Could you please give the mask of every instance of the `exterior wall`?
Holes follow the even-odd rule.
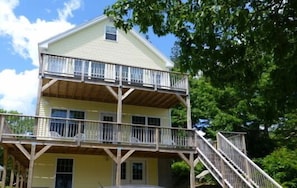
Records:
[[[95,102],[89,101],[82,101],[78,100],[66,99],[47,97],[42,97],[40,101],[39,115],[45,117],[51,117],[51,109],[55,108],[58,109],[74,110],[81,111],[85,111],[85,120],[93,120],[95,121],[102,120],[101,117],[102,113],[114,114],[115,119],[116,117],[117,108],[116,104],[104,103]],[[124,104],[122,112],[122,122],[128,124],[132,122],[132,117],[133,115],[153,117],[160,118],[161,122],[161,126],[166,127],[170,127],[170,109],[154,108],[137,106],[125,105]],[[50,137],[49,122],[40,122],[40,125],[37,130],[37,135],[41,137]],[[92,132],[93,128],[85,128],[86,133],[91,131]],[[95,137],[99,135],[93,135],[91,135]],[[127,139],[130,137],[128,135]]]
[[[55,188],[55,182],[56,164],[58,158],[68,158],[74,160],[73,169],[73,188],[90,187],[100,187],[100,184],[104,186],[110,186],[114,184],[115,171],[114,170],[114,163],[110,157],[106,156],[84,155],[78,155],[56,154],[44,154],[36,160],[34,166],[33,183],[33,187],[44,187]],[[158,185],[158,176],[157,171],[158,159],[148,158],[146,159],[139,159],[145,161],[146,165],[146,170],[145,175],[147,184],[152,185]],[[133,160],[133,158],[130,159]]]
[[[116,116],[117,108],[117,104],[104,103],[89,101],[82,101],[78,100],[66,99],[47,97],[42,97],[40,103],[40,107],[39,112],[40,116],[46,116],[50,117],[52,108],[65,109],[85,111],[87,121],[88,120],[100,120],[99,118],[101,113],[114,113]],[[170,110],[168,109],[137,106],[127,105],[123,105],[122,115],[123,113],[122,119],[123,123],[131,123],[131,119],[132,115],[140,115],[154,117],[159,117],[161,120],[161,125],[165,127],[170,127]]]
[[[162,70],[166,70],[166,63],[133,35],[129,32],[126,34],[125,32],[118,29],[117,36],[117,41],[105,40],[105,25],[112,25],[108,18],[104,20],[80,31],[53,43],[49,45],[47,52],[53,54],[62,55],[80,58],[95,60],[112,63],[121,64],[132,66]]]

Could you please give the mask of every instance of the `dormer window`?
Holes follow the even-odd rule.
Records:
[[[111,26],[106,26],[105,33],[105,38],[106,40],[110,40],[117,41],[117,29],[115,27]]]

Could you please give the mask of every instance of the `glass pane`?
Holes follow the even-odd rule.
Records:
[[[55,188],[72,188],[72,174],[56,174],[56,179]]]
[[[121,178],[122,180],[126,180],[126,162],[125,162],[121,164]]]
[[[67,118],[67,110],[53,109],[52,110],[51,117],[54,117]]]
[[[62,119],[51,119],[50,122],[50,131],[54,132],[56,136],[64,136],[64,133],[66,124],[66,120]],[[67,116],[67,112],[66,110],[52,109],[51,117],[64,118],[68,117]]]
[[[143,178],[143,163],[133,163],[132,166],[132,179],[135,180],[142,180]]]
[[[156,118],[148,117],[148,125],[151,125],[160,126],[160,118]]]
[[[84,115],[85,115],[83,111],[70,111],[69,118],[78,119],[84,119]]]
[[[92,62],[91,67],[91,74],[92,78],[104,78],[105,65],[104,63],[96,62]]]
[[[58,159],[57,162],[57,173],[65,172],[72,173],[73,163],[73,159]]]
[[[131,74],[131,82],[136,83],[143,83],[143,69],[139,68],[132,67],[130,68]]]
[[[132,116],[132,124],[140,124],[145,125],[145,117],[141,116]]]
[[[117,34],[116,36],[117,31],[115,27],[111,26],[106,26],[106,29],[105,38],[109,40],[113,40],[116,41],[117,39]]]
[[[76,136],[79,131],[78,132],[79,126],[79,122],[77,121],[69,121],[68,132],[68,136],[71,137]],[[84,119],[85,113],[81,111],[70,111],[69,116],[69,118],[78,119]],[[84,133],[84,127],[82,123],[81,129],[81,133]]]

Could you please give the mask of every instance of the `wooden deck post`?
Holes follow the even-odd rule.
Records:
[[[12,161],[12,165],[10,177],[10,182],[9,186],[12,188],[13,187],[13,183],[15,174],[15,159],[12,155],[11,157]]]
[[[187,87],[186,91],[187,97],[186,95],[186,99],[187,115],[187,127],[188,129],[192,129],[191,113],[191,107],[190,98],[189,83],[188,78],[187,76],[186,83],[186,89]]]
[[[31,152],[29,164],[28,180],[27,184],[27,188],[32,188],[33,172],[34,164],[35,156],[36,144],[33,143],[31,146]]]
[[[195,170],[193,169],[195,168],[194,164],[195,166],[194,161],[194,153],[190,153],[189,159],[190,167],[190,188],[195,188]]]
[[[18,188],[19,188],[19,182],[21,170],[21,166],[19,162],[17,162],[17,172],[16,179],[16,183],[15,187]]]
[[[8,161],[7,163],[8,159],[8,152],[6,148],[4,148],[3,159],[3,166],[2,179],[2,183],[1,187],[5,188],[3,187],[5,187],[6,178],[7,168]]]
[[[117,101],[118,99],[117,112],[117,123],[122,123],[122,88],[120,85],[118,88],[118,94]]]
[[[116,161],[117,159],[116,166],[117,164],[116,177],[116,186],[120,186],[121,184],[121,150],[119,147],[117,150],[117,157]]]

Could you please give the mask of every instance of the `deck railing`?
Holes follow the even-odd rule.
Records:
[[[115,64],[85,59],[76,58],[46,54],[42,54],[42,59],[41,74],[43,75],[60,76],[83,81],[96,82],[102,81],[110,83],[117,83],[125,85],[134,85],[156,89],[166,89],[176,91],[186,92],[188,87],[188,78],[186,74],[180,74],[182,73],[164,71],[123,65],[119,64]]]
[[[217,146],[219,151],[235,166],[236,166],[239,171],[244,174],[248,181],[252,183],[254,187],[273,188],[280,188],[282,187],[259,167],[250,159],[239,149],[225,137],[220,133],[218,133],[217,136]]]
[[[141,146],[160,148],[164,147],[179,148],[190,148],[195,146],[195,134],[194,130],[156,126],[151,126],[130,124],[101,121],[96,121],[77,119],[54,118],[48,117],[28,116],[13,114],[0,114],[0,138],[35,139],[40,141],[44,140],[59,141],[67,141],[104,144],[116,144],[129,145],[133,144]]]

